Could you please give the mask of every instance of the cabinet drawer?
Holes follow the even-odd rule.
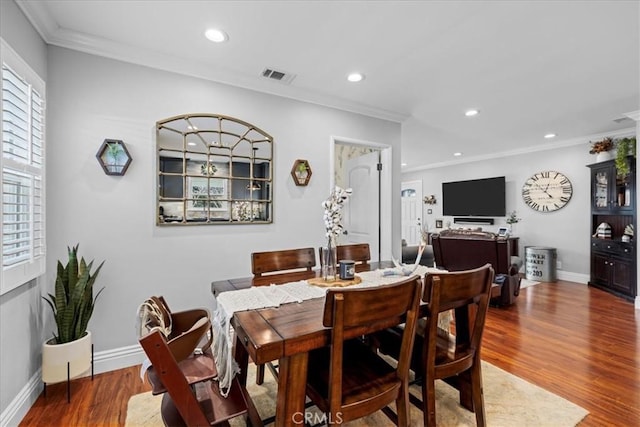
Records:
[[[618,255],[624,257],[632,257],[635,253],[633,244],[611,240],[602,239],[598,239],[594,238],[591,243],[592,245],[592,251],[596,251],[605,253]]]

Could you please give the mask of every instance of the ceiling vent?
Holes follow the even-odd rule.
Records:
[[[262,71],[261,75],[266,78],[277,81],[284,84],[290,84],[296,76],[293,74],[271,68],[266,68]]]
[[[614,122],[619,123],[629,120],[632,120],[628,117],[619,117],[615,119],[613,119]]]

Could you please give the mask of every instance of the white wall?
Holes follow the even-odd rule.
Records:
[[[394,147],[394,165],[399,165],[400,124],[390,122],[138,66],[51,46],[49,54],[48,185],[49,269],[46,283],[53,283],[54,260],[66,257],[66,246],[80,242],[80,253],[87,258],[106,261],[96,286],[106,286],[90,323],[97,352],[136,344],[135,315],[138,305],[149,295],[163,294],[173,309],[201,306],[214,307],[209,285],[213,280],[250,275],[250,255],[253,251],[322,245],[324,233],[321,203],[329,194],[329,147],[331,135],[387,143]],[[269,225],[231,225],[160,227],[155,226],[155,121],[187,112],[212,112],[236,117],[256,125],[274,137],[274,223]],[[104,138],[124,140],[133,159],[125,177],[106,176],[94,156]],[[307,187],[295,186],[290,176],[291,165],[298,158],[309,159],[314,175]],[[393,188],[400,188],[398,171]]]
[[[524,257],[524,246],[544,246],[555,247],[562,266],[557,275],[562,279],[587,283],[589,274],[590,232],[590,170],[585,165],[595,162],[595,157],[589,154],[589,142],[586,138],[583,144],[546,151],[537,152],[432,169],[403,173],[402,181],[422,180],[423,184],[423,191],[425,195],[435,194],[438,201],[436,205],[424,206],[423,218],[433,227],[436,219],[444,219],[445,223],[451,221],[451,227],[474,227],[473,225],[453,224],[453,218],[442,216],[442,182],[502,176],[506,176],[506,212],[516,210],[522,221],[515,225],[514,232],[520,239],[519,243],[520,255]],[[559,211],[548,213],[539,213],[526,206],[521,196],[521,190],[525,180],[535,173],[547,170],[553,170],[564,173],[571,181],[573,188],[573,196],[569,203]],[[506,226],[505,217],[497,218],[494,226],[483,226],[483,229],[495,231],[501,226]],[[425,214],[428,207],[434,211],[432,215]]]
[[[0,297],[0,426],[13,419],[20,419],[35,397],[35,393],[29,393],[29,389],[39,386],[34,380],[41,363],[41,346],[43,341],[42,320],[41,288],[37,279]],[[0,35],[30,66],[43,80],[47,80],[47,47],[13,1],[2,0],[0,4]],[[12,404],[15,397],[20,394],[24,395],[22,399],[25,405]]]

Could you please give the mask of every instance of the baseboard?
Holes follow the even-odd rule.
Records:
[[[43,384],[41,378],[41,369],[38,369],[36,373],[30,378],[28,382],[0,415],[0,427],[11,426],[17,426],[21,421],[35,402],[43,390]],[[137,344],[135,345],[104,351],[94,353],[94,374],[98,374],[141,364],[146,357],[141,347]],[[84,376],[90,376],[90,371]]]
[[[21,421],[35,402],[43,389],[43,385],[41,379],[41,369],[38,369],[7,407],[0,415],[0,426],[18,426]]]
[[[585,274],[571,272],[559,270],[557,272],[557,279],[585,284],[585,285],[589,283],[590,276]]]

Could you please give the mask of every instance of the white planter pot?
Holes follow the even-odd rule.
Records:
[[[609,150],[611,151],[606,151],[597,153],[596,156],[596,162],[601,162],[614,159],[615,154],[614,150]]]
[[[53,339],[43,344],[42,357],[42,380],[46,383],[56,383],[80,376],[89,371],[91,366],[92,354],[92,338],[91,334],[88,330],[85,336],[77,340],[68,343],[60,344],[50,344]],[[69,362],[69,374],[66,370]]]

